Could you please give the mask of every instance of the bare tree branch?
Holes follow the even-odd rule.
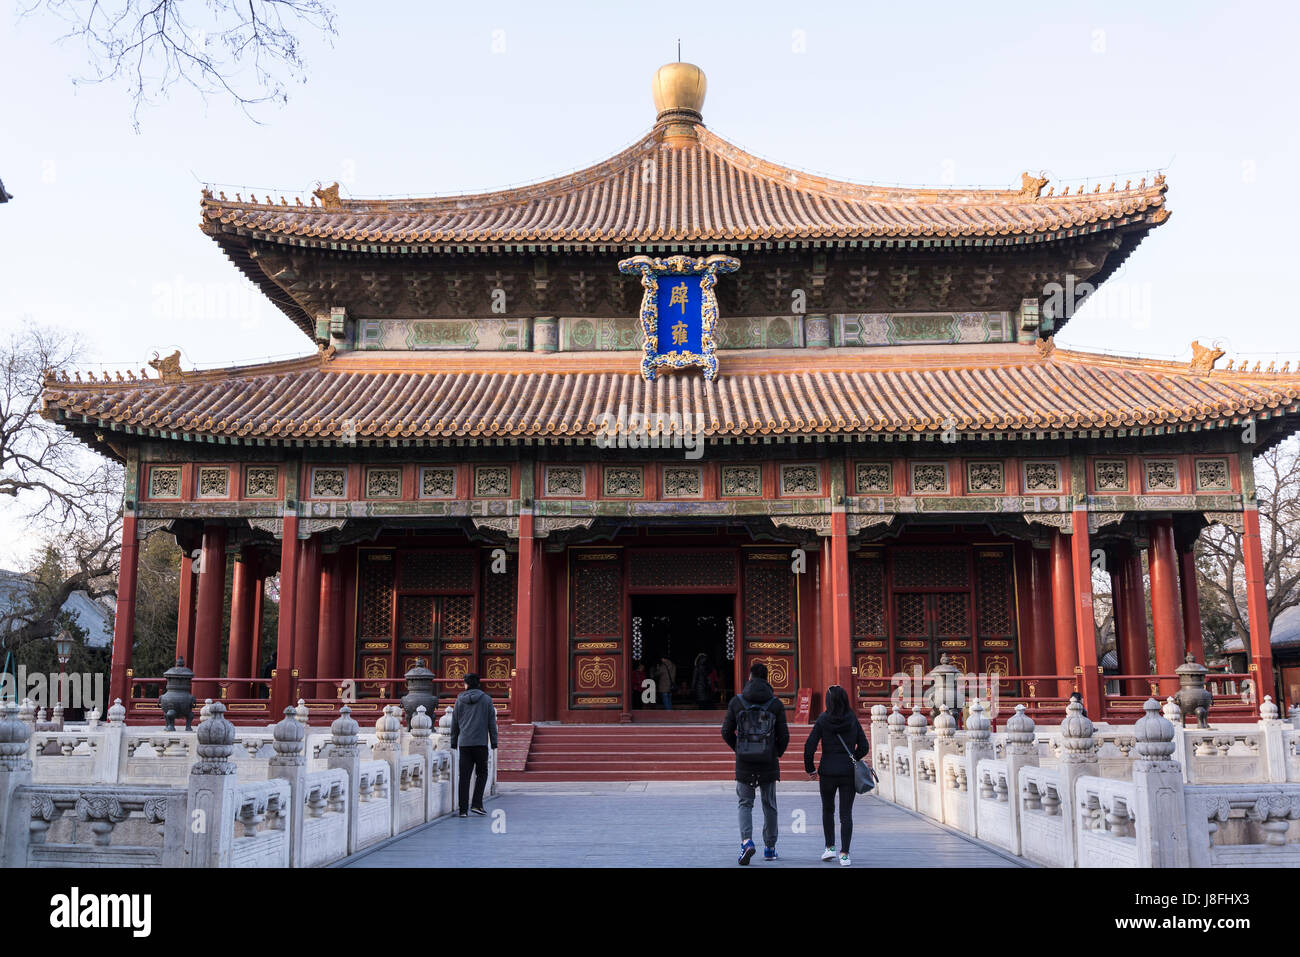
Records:
[[[288,81],[305,82],[306,67],[298,31],[311,30],[328,38],[336,35],[334,5],[326,0],[134,0],[31,0],[19,13],[26,18],[41,10],[65,22],[67,29],[58,42],[77,39],[84,43],[92,73],[73,82],[125,81],[132,97],[132,125],[139,131],[141,109],[154,103],[178,83],[191,87],[204,98],[215,93],[235,101],[251,119],[248,107],[271,101],[286,102]]]

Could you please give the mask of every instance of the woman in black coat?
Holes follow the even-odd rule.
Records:
[[[805,769],[810,776],[818,778],[822,803],[822,817],[826,848],[822,856],[823,861],[834,860],[836,852],[834,847],[835,797],[838,792],[841,835],[839,862],[843,867],[851,864],[849,852],[852,834],[852,807],[855,796],[854,777],[854,763],[867,755],[869,744],[859,721],[850,705],[847,693],[839,685],[831,685],[826,692],[826,709],[816,720],[804,748]],[[819,743],[823,749],[820,767],[814,768],[814,759]]]

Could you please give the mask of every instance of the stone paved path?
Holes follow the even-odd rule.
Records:
[[[534,867],[557,866],[614,867],[734,867],[739,846],[734,785],[719,783],[640,783],[604,784],[501,784],[499,795],[487,802],[488,817],[446,818],[343,862],[348,867]],[[956,867],[1026,867],[1026,862],[932,823],[882,800],[859,796],[854,806],[853,866]],[[819,860],[823,847],[819,797],[813,783],[784,783],[778,793],[780,831],[777,845],[782,860],[770,865],[761,861],[761,848],[751,867],[838,867]],[[793,833],[798,811],[803,811],[804,833]],[[761,809],[755,808],[756,836],[761,828]],[[494,833],[494,822],[504,825],[504,833]]]

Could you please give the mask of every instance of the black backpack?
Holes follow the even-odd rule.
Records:
[[[777,700],[774,696],[762,705],[748,703],[742,696],[741,701],[743,706],[737,718],[737,741],[735,752],[737,759],[750,763],[769,763],[775,759],[775,730],[776,718],[769,707]]]

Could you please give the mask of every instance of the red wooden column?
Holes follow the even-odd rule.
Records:
[[[847,539],[847,514],[841,509],[832,509],[831,520],[831,539],[830,543],[832,582],[832,631],[830,664],[832,669],[830,679],[848,691],[852,689],[851,672],[852,650]]]
[[[188,554],[183,554],[180,567],[178,614],[176,656],[184,659],[187,666],[192,666],[194,650],[195,602],[195,577],[192,557]]]
[[[1119,654],[1121,674],[1146,675],[1151,673],[1147,631],[1146,606],[1144,576],[1140,549],[1129,545],[1119,558],[1122,584],[1122,601],[1117,604],[1117,620],[1120,626],[1119,637],[1120,643]],[[1126,693],[1135,695],[1149,693],[1147,682],[1136,679],[1126,683]]]
[[[1181,614],[1181,601],[1178,588],[1178,562],[1171,519],[1158,519],[1150,522],[1150,565],[1152,622],[1157,674],[1171,675],[1183,662],[1185,644]],[[1178,681],[1172,677],[1161,681],[1159,686],[1162,697],[1177,693]]]
[[[1103,693],[1098,664],[1096,633],[1092,588],[1092,559],[1087,510],[1083,508],[1074,508],[1073,513],[1072,555],[1076,604],[1075,613],[1077,637],[1078,663],[1082,670],[1080,685],[1084,706],[1090,716],[1099,719],[1103,717]]]
[[[286,509],[283,518],[280,571],[276,667],[273,671],[272,694],[272,714],[282,714],[284,708],[289,705],[294,689],[293,684],[295,613],[298,590],[298,555],[300,550],[297,537],[298,517],[295,510]]]
[[[251,649],[251,676],[255,678],[261,678],[263,639],[263,618],[265,586],[264,568],[259,565],[257,576],[254,581],[254,599],[253,622]],[[260,696],[260,691],[254,690],[255,696]]]
[[[316,677],[343,678],[342,669],[343,601],[341,556],[338,552],[324,555],[321,564],[319,606],[319,650],[316,660]],[[323,695],[325,689],[318,688],[317,695]]]
[[[534,534],[534,518],[531,509],[522,509],[519,519],[516,620],[516,645],[515,680],[513,686],[511,706],[513,721],[527,724],[534,720],[533,702],[541,689],[535,686],[540,671],[535,644],[534,588],[536,552]],[[624,701],[624,710],[630,710],[630,702]]]
[[[123,517],[119,578],[118,582],[109,693],[110,701],[120,698],[129,707],[130,690],[127,686],[127,673],[131,666],[133,649],[138,564],[137,519],[133,512],[127,512]]]
[[[197,678],[210,679],[220,678],[222,633],[225,599],[227,529],[224,525],[210,523],[205,525],[202,542],[201,565],[197,590],[194,661],[192,667]],[[212,680],[195,680],[193,692],[200,705],[208,697],[219,698],[219,686]]]
[[[1045,675],[1060,673],[1056,664],[1053,610],[1052,553],[1049,549],[1030,547],[1029,587],[1031,606],[1030,613],[1034,646],[1032,657],[1032,668],[1022,664],[1022,673]]]
[[[295,607],[294,652],[294,666],[300,680],[315,678],[319,641],[320,586],[321,572],[321,545],[319,536],[311,536],[300,546],[298,558],[298,585]],[[317,687],[313,684],[301,686],[296,693],[301,697],[317,697]]]
[[[240,556],[236,560],[233,568],[227,671],[229,677],[252,677],[252,635],[256,597],[254,590],[256,579],[248,556]],[[245,696],[248,692],[248,685],[237,686],[233,692],[236,696]]]
[[[1063,677],[1058,683],[1058,695],[1067,696],[1074,690],[1075,670],[1078,662],[1073,573],[1070,544],[1064,532],[1058,530],[1053,533],[1051,549],[1051,570],[1054,654],[1057,675]]]
[[[817,597],[815,589],[816,565],[814,555],[805,552],[805,572],[796,576],[796,584],[798,600],[797,641],[798,672],[800,676],[800,684],[813,689],[814,701],[813,717],[817,715],[818,687],[818,677],[813,667],[817,660],[819,642],[816,630]],[[845,686],[851,700],[856,708],[856,693],[854,688]]]
[[[833,682],[831,660],[833,641],[832,615],[833,589],[831,562],[831,550],[829,541],[823,540],[817,554],[818,562],[817,644],[815,690],[821,708],[826,707],[822,698],[827,687]]]
[[[1197,662],[1204,664],[1204,649],[1195,554],[1195,541],[1179,551],[1180,592],[1181,596],[1186,652],[1192,655]]]
[[[1270,637],[1270,628],[1258,512],[1256,507],[1248,505],[1243,514],[1244,524],[1242,547],[1246,574],[1250,661],[1249,668],[1256,678],[1256,708],[1264,696],[1275,694]]]

